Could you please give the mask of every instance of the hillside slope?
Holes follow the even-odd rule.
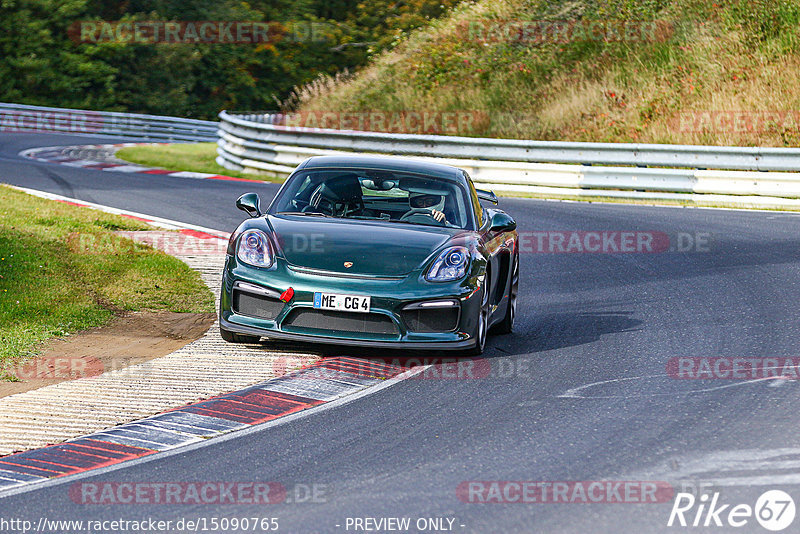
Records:
[[[300,111],[467,112],[476,119],[456,131],[435,133],[552,140],[782,146],[800,146],[800,0],[735,0],[729,1],[667,0],[484,0],[462,5],[445,18],[411,34],[351,78],[344,80],[323,79],[297,90]]]

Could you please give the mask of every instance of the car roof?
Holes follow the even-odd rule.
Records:
[[[393,171],[401,171],[438,177],[454,179],[463,182],[463,171],[459,168],[448,165],[405,158],[384,156],[355,155],[316,156],[308,159],[298,166],[297,170],[306,170],[328,168],[354,168],[375,169]]]

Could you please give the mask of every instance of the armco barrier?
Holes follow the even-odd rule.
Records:
[[[738,205],[773,207],[786,206],[796,207],[800,189],[800,149],[775,148],[549,142],[316,129],[283,126],[281,114],[233,114],[222,111],[220,125],[217,162],[229,169],[287,174],[302,161],[311,156],[355,151],[410,156],[447,163],[466,169],[477,183],[501,191],[578,196],[706,201]]]
[[[112,112],[65,109],[4,103],[0,103],[0,132],[43,132],[66,133],[74,135],[99,135],[133,137],[161,141],[217,141],[217,122],[162,116]]]
[[[219,123],[174,117],[67,109],[0,103],[0,132],[58,132],[80,135],[132,137],[157,141],[218,141],[218,163],[230,169],[286,175],[304,159],[315,155],[357,151],[429,159],[465,168],[478,184],[500,191],[573,196],[704,201],[754,207],[799,207],[800,203],[800,148],[723,147],[672,145],[552,142],[297,128],[281,126],[283,115],[270,113],[235,114],[222,111]]]
[[[220,129],[236,137],[276,144],[312,148],[357,151],[446,158],[525,162],[537,162],[616,166],[630,165],[642,167],[683,167],[697,169],[717,169],[767,171],[797,171],[800,167],[800,148],[722,147],[709,146],[609,143],[581,143],[462,137],[439,135],[420,135],[288,127],[280,125],[283,115],[272,113],[238,115],[222,111]]]

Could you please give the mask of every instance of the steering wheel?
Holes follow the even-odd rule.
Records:
[[[424,224],[428,224],[432,222],[436,225],[441,226],[445,226],[445,220],[438,221],[434,218],[430,209],[426,208],[413,208],[404,214],[400,219],[400,221],[418,222]]]
[[[301,211],[305,213],[321,213],[327,215],[334,215],[335,205],[328,199],[322,195],[322,190],[325,184],[320,184],[312,193],[307,204]]]

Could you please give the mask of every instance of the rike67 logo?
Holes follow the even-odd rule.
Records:
[[[745,503],[733,504],[720,502],[720,493],[716,492],[711,496],[704,494],[697,498],[692,493],[677,493],[668,521],[666,526],[697,527],[726,527],[739,528],[748,525],[753,518],[764,528],[770,531],[782,531],[789,527],[795,519],[796,511],[794,500],[788,493],[780,490],[769,490],[762,494],[756,501],[754,506]]]

